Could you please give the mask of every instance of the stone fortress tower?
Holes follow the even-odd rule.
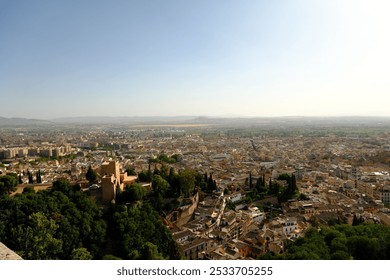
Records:
[[[120,168],[119,163],[115,161],[103,162],[101,166],[102,184],[102,200],[105,202],[109,202],[115,199],[116,195],[116,190],[118,186],[123,192],[126,185],[129,185],[137,181],[137,176],[127,176],[127,172],[120,174]]]
[[[104,162],[101,167],[102,183],[102,197],[103,201],[108,202],[114,199],[115,199],[116,193],[116,187],[119,185],[120,188],[120,175],[119,164],[115,161],[111,161],[109,162]]]

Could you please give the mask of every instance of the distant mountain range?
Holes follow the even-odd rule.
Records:
[[[20,118],[10,118],[0,117],[0,126],[17,126],[42,125],[48,125],[53,124],[53,123],[47,120],[34,119]]]
[[[19,126],[39,126],[69,124],[103,124],[107,125],[111,124],[120,125],[158,125],[162,124],[166,125],[173,124],[204,124],[228,127],[229,126],[235,127],[240,126],[282,126],[319,125],[331,126],[350,125],[371,125],[390,126],[390,117],[366,117],[362,116],[340,117],[304,117],[300,116],[290,117],[235,117],[231,118],[225,117],[210,117],[204,116],[200,117],[194,116],[185,116],[167,117],[165,116],[131,117],[90,116],[92,117],[77,117],[59,118],[47,120],[20,118],[8,118],[0,117],[0,127]]]
[[[142,123],[140,124],[149,123],[149,124],[156,123],[172,123],[185,122],[189,120],[196,118],[192,116],[177,116],[173,117],[151,116],[140,117],[136,116],[130,117],[121,117],[99,116],[88,116],[86,117],[75,117],[57,118],[49,120],[55,123],[72,124],[111,124],[109,123],[116,124],[135,124]]]

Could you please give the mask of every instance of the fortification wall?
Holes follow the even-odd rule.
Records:
[[[22,258],[13,251],[11,250],[2,243],[0,241],[0,260],[22,260]]]
[[[182,207],[170,214],[167,218],[170,221],[180,228],[182,226],[188,223],[192,218],[193,214],[197,208],[199,203],[199,193],[197,193],[192,197],[190,198],[192,202],[191,204]]]

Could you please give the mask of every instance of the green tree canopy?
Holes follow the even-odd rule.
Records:
[[[184,197],[189,197],[193,192],[195,188],[195,178],[196,174],[195,171],[194,171],[190,169],[183,169],[179,174],[179,180],[181,193],[182,193]]]
[[[390,259],[390,228],[382,225],[374,224],[362,224],[354,226],[343,224],[330,227],[324,227],[319,231],[313,228],[309,230],[303,238],[299,238],[294,242],[288,245],[285,253],[274,257],[276,259],[319,259],[323,260],[332,259],[350,259],[369,260]],[[265,257],[270,258],[269,254]]]
[[[91,164],[88,168],[88,169],[86,173],[86,179],[92,183],[96,181],[97,177],[97,173],[93,170]]]
[[[156,209],[156,205],[151,206],[150,201],[144,196],[145,190],[142,186],[135,184],[129,188],[130,193],[134,190],[133,197],[140,200],[140,203],[118,204],[112,204],[106,208],[99,207],[94,200],[89,197],[87,192],[81,192],[79,186],[73,185],[65,180],[61,180],[53,182],[53,187],[47,190],[36,192],[27,190],[14,196],[0,196],[0,240],[10,248],[26,259],[100,259],[108,255],[116,256],[123,259],[144,259],[148,258],[157,259],[179,259],[180,255],[177,246],[170,232],[163,223]]]
[[[18,179],[17,175],[15,174],[16,176],[8,175],[0,176],[0,195],[8,194],[14,191],[16,186],[18,183]]]
[[[159,175],[153,175],[152,184],[152,186],[153,190],[156,195],[161,194],[159,195],[164,196],[167,191],[169,191],[170,187],[169,183]]]
[[[15,249],[23,258],[28,259],[40,260],[45,259],[56,259],[59,253],[62,249],[63,241],[55,237],[58,227],[53,219],[47,218],[45,214],[38,212],[30,215],[28,221],[27,226],[20,225],[12,230],[13,234],[13,238],[17,241],[17,248]]]
[[[124,202],[133,202],[142,200],[146,194],[146,190],[142,185],[138,183],[135,183],[131,185],[126,187],[124,192],[122,193],[123,201]]]
[[[81,247],[82,248],[73,249],[72,254],[71,256],[72,260],[91,260],[92,258],[92,256],[89,251],[85,248]]]

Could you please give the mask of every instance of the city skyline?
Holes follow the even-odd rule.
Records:
[[[293,116],[390,116],[388,108],[390,87],[388,73],[390,40],[386,28],[390,23],[386,12],[390,6],[386,1],[300,1],[271,2],[263,1],[131,1],[81,1],[5,1],[0,3],[0,96],[3,105],[0,116],[51,119],[66,117],[101,116],[205,116],[260,117]]]

